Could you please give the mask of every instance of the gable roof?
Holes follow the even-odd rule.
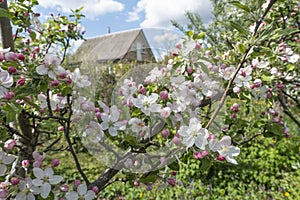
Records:
[[[140,33],[144,35],[142,29],[135,29],[133,30],[111,33],[105,35],[87,39],[81,45],[75,53],[74,57],[76,61],[91,60],[95,60],[99,62],[104,61],[112,61],[124,58],[127,52],[130,50],[131,46]],[[149,45],[145,37],[148,47]]]

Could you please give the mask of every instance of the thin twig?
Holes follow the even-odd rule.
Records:
[[[224,92],[219,104],[217,108],[214,112],[211,118],[207,124],[205,128],[208,129],[215,119],[219,112],[223,106],[227,97],[227,95],[234,80],[239,72],[241,68],[245,62],[248,55],[253,45],[249,43],[243,56],[232,78],[230,79],[225,91]],[[271,8],[272,6],[277,0],[271,0],[267,8],[262,16],[258,21],[254,30],[252,37],[255,37],[257,33],[259,27],[265,17]]]
[[[67,102],[69,106],[69,113],[68,120],[63,124],[62,124],[64,127],[64,135],[68,144],[69,148],[69,150],[71,153],[75,162],[76,167],[79,172],[83,178],[87,185],[89,185],[89,181],[87,177],[83,171],[79,162],[78,158],[74,149],[72,145],[72,144],[69,133],[70,133],[71,127],[71,119],[73,112],[71,107],[71,103],[70,96],[67,97]]]

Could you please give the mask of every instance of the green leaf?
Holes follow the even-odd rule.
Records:
[[[6,112],[6,121],[7,123],[11,122],[16,121],[17,117],[18,114],[22,111],[22,107],[20,105],[12,103],[7,103],[3,108]]]
[[[268,125],[267,123],[265,127],[266,129],[266,130],[274,134],[275,135],[279,136],[283,135],[283,126],[277,123],[268,123]]]
[[[230,21],[231,28],[232,27],[235,29],[240,33],[244,35],[247,35],[247,31],[240,25],[233,21]]]
[[[36,39],[36,34],[33,30],[30,34],[30,37],[32,41],[35,41]]]
[[[243,43],[238,43],[237,48],[239,52],[244,53],[245,53],[246,49],[245,45],[241,44]]]
[[[274,76],[270,75],[272,76],[270,76],[263,74],[262,76],[262,80],[267,82],[271,82],[274,78]]]
[[[250,9],[248,6],[242,4],[238,1],[233,1],[229,2],[229,3],[247,12],[248,13],[250,13],[251,10]]]
[[[147,174],[143,176],[140,178],[140,182],[147,183],[151,182],[155,182],[157,178],[156,174],[154,173],[149,173],[151,174]]]
[[[186,35],[188,35],[190,37],[194,36],[193,35],[193,31],[189,30],[191,31],[186,31]]]
[[[10,12],[8,10],[1,8],[0,9],[0,17],[6,17],[6,18],[10,17]]]
[[[175,171],[178,171],[179,169],[179,164],[176,160],[176,162],[174,162],[168,165],[169,168]]]

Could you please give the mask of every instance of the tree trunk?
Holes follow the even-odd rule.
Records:
[[[14,51],[14,44],[12,32],[12,27],[10,21],[10,19],[5,17],[0,17],[0,23],[2,43],[3,48],[10,48],[11,51]],[[7,1],[5,0],[1,3],[0,4],[0,8],[2,8],[6,10],[8,9],[7,5]]]

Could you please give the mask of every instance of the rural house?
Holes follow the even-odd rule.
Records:
[[[156,62],[155,57],[153,53],[142,29],[135,29],[131,30],[113,33],[108,33],[104,35],[96,37],[86,39],[81,45],[75,53],[73,57],[73,63],[79,66],[82,63],[86,61],[91,62],[95,62],[101,64],[112,63],[116,63],[120,61],[125,62],[136,62],[143,63]]]

